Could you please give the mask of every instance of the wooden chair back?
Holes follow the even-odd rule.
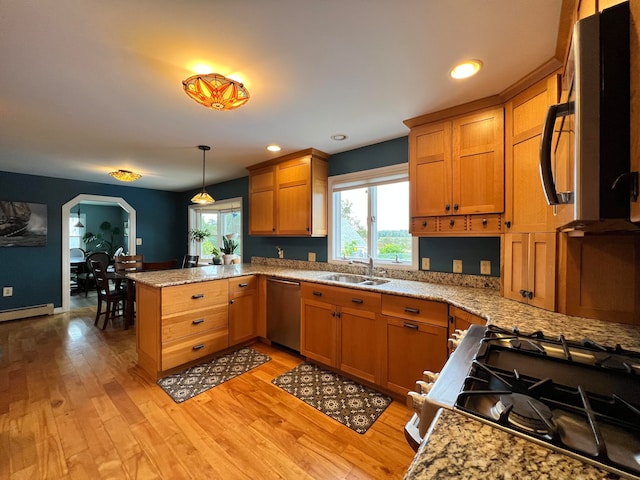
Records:
[[[114,268],[117,273],[128,273],[143,270],[144,259],[142,254],[138,255],[123,255],[114,257]]]
[[[164,270],[173,269],[177,268],[177,260],[173,259],[173,260],[162,261],[152,262],[143,262],[143,269],[146,271]]]
[[[198,255],[185,255],[182,262],[182,267],[180,268],[190,268],[195,267],[198,265],[199,257]]]

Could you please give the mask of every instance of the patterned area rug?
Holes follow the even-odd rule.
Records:
[[[289,393],[360,434],[364,434],[391,403],[391,398],[330,371],[324,370],[314,364],[303,363],[292,370],[276,378],[272,382]]]
[[[271,360],[269,356],[249,348],[243,348],[219,357],[208,363],[196,365],[182,372],[170,375],[161,379],[156,383],[177,403],[181,403],[256,367]]]

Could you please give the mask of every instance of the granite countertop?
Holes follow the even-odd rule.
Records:
[[[127,276],[138,282],[157,287],[164,287],[257,274],[292,280],[305,281],[445,302],[486,319],[490,323],[509,329],[516,326],[524,333],[541,330],[548,335],[563,335],[568,339],[580,340],[586,337],[606,345],[620,344],[627,349],[640,350],[640,327],[554,313],[501,297],[496,289],[443,284],[392,278],[384,285],[366,286],[325,280],[332,265],[322,264],[314,269],[306,269],[252,263],[223,266],[209,266],[179,270],[134,273]],[[561,478],[590,479],[617,478],[604,470],[508,433],[459,413],[441,409],[405,476],[405,480],[440,479],[557,479]]]

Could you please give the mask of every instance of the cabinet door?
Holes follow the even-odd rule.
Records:
[[[451,306],[450,309],[451,321],[453,329],[450,334],[457,330],[467,330],[470,326],[475,324],[483,326],[486,325],[486,320],[478,316],[465,311],[460,309],[456,307]]]
[[[247,294],[231,299],[229,307],[229,344],[233,345],[253,339],[257,336],[256,330],[257,308],[257,298],[256,291],[254,290]]]
[[[336,310],[333,305],[321,302],[315,302],[303,300],[302,306],[301,333],[301,348],[300,353],[309,358],[329,366],[337,367],[337,323]]]
[[[380,331],[379,322],[376,315],[370,312],[354,311],[342,307],[339,314],[340,334],[340,347],[339,366],[340,370],[372,383],[379,383],[380,379],[379,369]]]
[[[451,208],[451,122],[436,123],[417,127],[412,129],[409,136],[409,161],[411,217],[442,215],[449,213],[446,207]]]
[[[300,158],[286,161],[276,166],[277,172],[277,205],[276,230],[279,235],[309,235],[311,217],[310,212],[311,190],[311,160],[309,155]]]
[[[533,297],[529,300],[529,304],[549,310],[555,310],[556,301],[555,297],[556,275],[556,239],[557,237],[555,233],[533,233],[529,235],[529,247],[528,280],[527,278],[528,290],[533,291]]]
[[[539,82],[511,100],[506,106],[506,213],[505,217],[507,228],[512,232],[552,232],[552,207],[547,204],[541,184],[539,170],[539,153],[542,128],[548,106],[558,102],[558,76],[554,75],[549,78]]]
[[[503,248],[504,252],[503,269],[503,294],[505,297],[520,301],[526,301],[521,292],[527,289],[528,274],[527,270],[529,242],[527,233],[520,234],[510,233],[504,235],[504,244]]]
[[[455,119],[453,122],[452,139],[453,137],[452,174],[453,181],[451,214],[492,213],[504,212],[504,115],[502,107]]]
[[[429,325],[391,317],[387,317],[386,346],[387,351],[385,369],[385,380],[386,388],[400,394],[405,395],[414,388],[416,380],[422,378],[422,372],[428,370],[439,373],[447,359],[447,327]]]
[[[271,167],[250,172],[249,219],[249,233],[253,235],[274,235],[276,224],[275,220],[276,196],[275,169]]]

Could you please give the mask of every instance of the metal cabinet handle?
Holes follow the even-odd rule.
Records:
[[[197,325],[203,323],[205,321],[204,318],[200,318],[200,319],[193,320],[192,323],[193,325]]]
[[[511,228],[512,222],[510,221],[506,221],[505,224],[507,228]]]
[[[200,344],[193,346],[192,349],[193,350],[195,351],[204,348],[205,345],[203,344]]]
[[[427,225],[427,221],[423,221],[422,223],[422,227],[426,227]]]
[[[352,298],[351,302],[358,304],[364,304],[363,299],[357,298]]]
[[[482,225],[486,227],[488,223],[488,220],[485,218],[483,218],[482,221]]]
[[[196,294],[192,295],[191,299],[199,299],[204,298],[205,295],[202,293],[198,294]]]
[[[404,309],[405,313],[415,314],[419,314],[420,312],[420,310],[416,308],[406,307]]]
[[[249,286],[248,285],[248,283],[240,283],[238,286],[241,288]]]
[[[455,220],[451,219],[449,223],[450,228],[454,226],[455,224]]]
[[[459,209],[459,205],[457,204],[458,203],[454,204],[454,211],[457,211]]]
[[[451,207],[450,204],[446,204],[445,207],[445,211],[448,211],[446,212],[450,211]]]
[[[231,299],[229,302],[230,304],[234,304],[235,300]]]
[[[311,293],[315,296],[320,297],[323,295],[322,292],[318,291],[314,291]]]
[[[404,322],[406,323],[403,323],[403,327],[408,328],[414,330],[419,330],[419,326],[414,324],[408,323]]]

